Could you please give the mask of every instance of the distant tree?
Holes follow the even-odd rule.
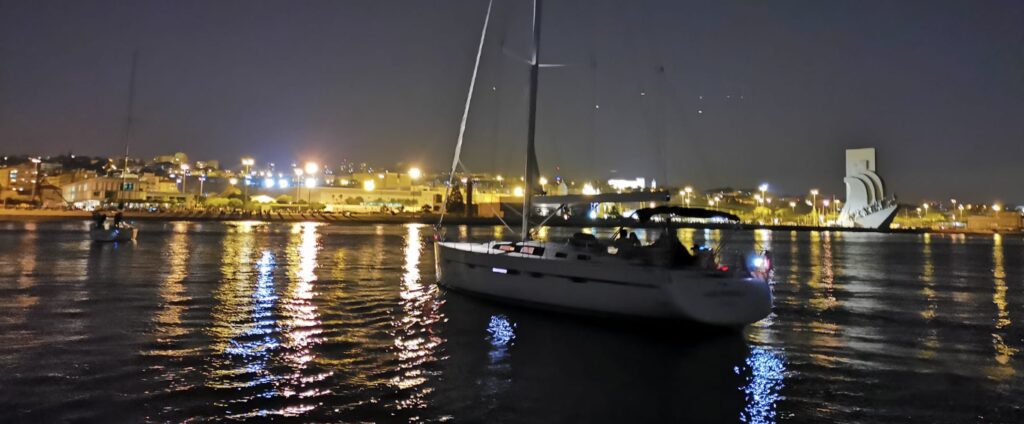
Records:
[[[243,207],[243,203],[241,199],[233,198],[228,201],[228,202],[227,206],[233,209],[239,209]]]
[[[292,202],[293,200],[294,199],[290,196],[285,194],[282,194],[275,199],[276,203],[281,204],[287,204]]]
[[[229,206],[230,199],[226,198],[218,197],[211,197],[206,200],[205,205],[210,208],[221,208]]]
[[[458,185],[453,186],[447,202],[447,211],[453,213],[459,213],[464,212],[466,206],[463,197],[462,193]]]
[[[310,203],[309,208],[313,210],[322,210],[326,208],[326,205],[317,202],[314,202]]]

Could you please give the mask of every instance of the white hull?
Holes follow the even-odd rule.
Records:
[[[128,225],[125,225],[119,228],[90,228],[90,236],[93,241],[100,242],[125,242],[135,240],[138,232],[136,227]]]
[[[489,243],[480,244],[437,242],[435,246],[439,284],[445,287],[511,302],[586,313],[639,318],[682,320],[717,326],[739,327],[761,320],[771,312],[772,298],[770,286],[765,279],[736,275],[713,275],[708,270],[692,269],[672,269],[661,267],[632,265],[620,260],[604,260],[596,256],[586,260],[578,260],[575,250],[563,259],[557,259],[548,254],[533,257],[512,252],[495,252]],[[546,248],[550,251],[561,246],[549,243]]]

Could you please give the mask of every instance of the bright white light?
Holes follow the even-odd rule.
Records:
[[[296,176],[298,177],[302,177],[304,174],[304,173],[303,169],[299,168],[295,168],[294,171]]]
[[[539,183],[543,186],[548,184],[548,179],[545,177],[541,176],[539,179]]]
[[[600,193],[594,188],[594,186],[589,183],[585,183],[582,189],[582,194],[587,195],[595,195]]]
[[[591,209],[588,215],[590,219],[596,219],[598,215],[596,209]]]
[[[422,172],[419,168],[413,167],[408,172],[411,179],[416,180],[422,177]]]
[[[238,179],[236,178],[231,178],[230,177],[229,182],[232,185],[236,185],[238,183]]]
[[[319,170],[319,166],[317,163],[313,162],[307,162],[304,167],[304,171],[308,174],[314,174],[318,172]]]
[[[508,270],[503,268],[492,267],[492,272],[504,274],[508,274]]]
[[[637,178],[633,180],[623,179],[608,179],[608,185],[613,188],[617,190],[634,189],[642,189],[646,187],[646,182],[644,178]]]
[[[761,184],[759,187],[759,191],[765,192],[768,190],[769,186],[769,185],[765,183],[766,184]]]
[[[523,187],[519,186],[518,186],[514,188],[513,193],[515,197],[522,197],[525,195]]]
[[[308,188],[312,188],[316,187],[317,181],[315,178],[307,178],[305,181],[305,187]]]
[[[375,184],[374,180],[370,179],[368,179],[363,182],[363,189],[368,192],[375,190]]]
[[[284,188],[288,188],[289,186],[290,185],[288,180],[283,178],[278,180],[278,187],[284,189]]]
[[[275,180],[272,178],[265,178],[263,184],[264,188],[273,188],[275,184]]]
[[[764,264],[764,258],[760,257],[757,257],[753,259],[753,265],[757,268],[762,268]]]

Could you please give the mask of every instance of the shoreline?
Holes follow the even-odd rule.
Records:
[[[144,221],[185,221],[208,222],[252,221],[273,222],[321,222],[340,225],[397,224],[417,223],[431,225],[437,224],[438,215],[417,213],[407,214],[341,214],[316,212],[294,213],[235,213],[198,211],[153,212],[132,211],[124,213],[125,220]],[[937,233],[942,234],[990,234],[994,233],[955,231],[942,231],[927,229],[877,229],[834,227],[819,227],[786,225],[670,223],[675,228],[755,230],[764,229],[775,231],[830,231],[905,234]],[[43,220],[52,221],[89,220],[92,214],[86,211],[64,210],[0,209],[0,221]],[[637,228],[657,228],[663,226],[657,223],[640,224],[631,219],[607,219],[603,220],[573,219],[556,219],[549,220],[545,225],[552,227],[580,227],[616,228],[622,226]],[[497,218],[464,217],[448,215],[444,220],[447,225],[492,226],[503,225]],[[519,220],[508,220],[508,224],[514,228],[519,224]],[[1005,234],[1021,234],[1017,233],[1000,233]]]

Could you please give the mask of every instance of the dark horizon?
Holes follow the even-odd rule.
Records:
[[[655,1],[625,4],[579,1],[546,3],[542,61],[568,65],[542,70],[538,138],[542,174],[553,176],[557,165],[569,177],[643,176],[672,184],[751,187],[768,181],[776,192],[798,194],[811,187],[842,193],[844,148],[877,147],[880,174],[903,200],[956,198],[976,202],[1024,203],[1024,189],[1017,183],[1024,144],[1024,42],[1024,4],[1017,2],[816,2],[683,4]],[[120,155],[131,53],[140,50],[132,152],[144,158],[183,150],[194,159],[220,159],[226,167],[243,155],[281,162],[348,159],[385,164],[406,162],[440,171],[449,163],[487,1],[401,2],[203,2],[145,3],[0,1],[0,148],[6,153]],[[465,162],[473,170],[520,174],[525,115],[526,50],[529,1],[497,1],[469,124]]]

